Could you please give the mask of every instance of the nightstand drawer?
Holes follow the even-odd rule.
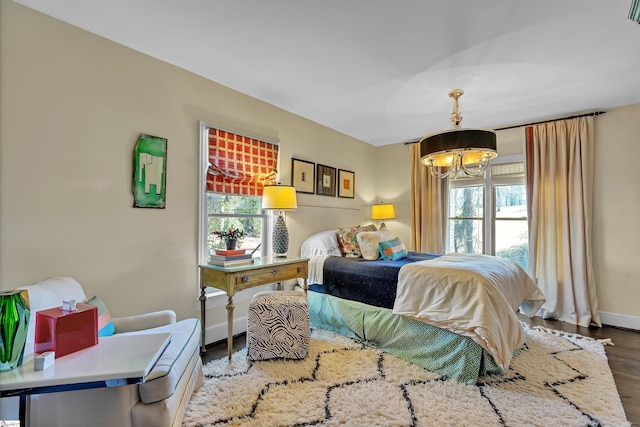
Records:
[[[256,286],[262,284],[272,283],[299,277],[306,277],[306,263],[301,263],[299,264],[292,264],[277,266],[273,266],[252,270],[245,271],[236,275],[235,278],[235,285],[244,287],[249,285],[250,286]]]

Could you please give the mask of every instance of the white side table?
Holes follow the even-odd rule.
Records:
[[[118,334],[108,337],[101,337],[97,345],[57,358],[52,366],[40,371],[34,371],[34,354],[26,355],[22,365],[13,370],[0,373],[0,397],[20,396],[20,426],[28,426],[28,408],[31,395],[46,393],[125,385],[142,383],[170,341],[171,333],[128,334]]]

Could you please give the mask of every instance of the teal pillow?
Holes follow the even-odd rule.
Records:
[[[96,306],[98,310],[98,336],[101,337],[112,336],[115,332],[115,327],[113,323],[109,312],[106,306],[102,300],[98,296],[94,296],[85,302],[86,304]]]
[[[381,255],[384,260],[394,261],[399,260],[407,256],[408,252],[404,244],[397,237],[394,239],[389,241],[379,242],[378,246]]]

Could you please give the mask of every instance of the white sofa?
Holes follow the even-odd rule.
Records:
[[[171,309],[140,315],[113,319],[116,334],[140,334],[152,332],[171,332],[171,341],[142,384],[44,394],[32,396],[28,418],[31,426],[62,427],[85,426],[150,427],[181,426],[186,406],[194,390],[203,385],[202,362],[200,356],[200,324],[198,319],[187,319],[176,322],[176,314]],[[29,291],[31,315],[25,353],[34,352],[35,312],[60,306],[63,300],[75,299],[78,303],[88,299],[81,285],[71,277],[53,277],[23,288]]]

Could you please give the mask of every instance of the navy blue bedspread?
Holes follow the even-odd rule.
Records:
[[[323,276],[324,285],[310,284],[309,289],[316,292],[332,295],[341,298],[364,303],[369,305],[392,309],[395,302],[398,274],[401,267],[408,263],[436,258],[441,255],[428,254],[415,252],[409,252],[408,256],[398,261],[388,261],[384,260],[368,261],[361,258],[329,257],[324,261]]]

